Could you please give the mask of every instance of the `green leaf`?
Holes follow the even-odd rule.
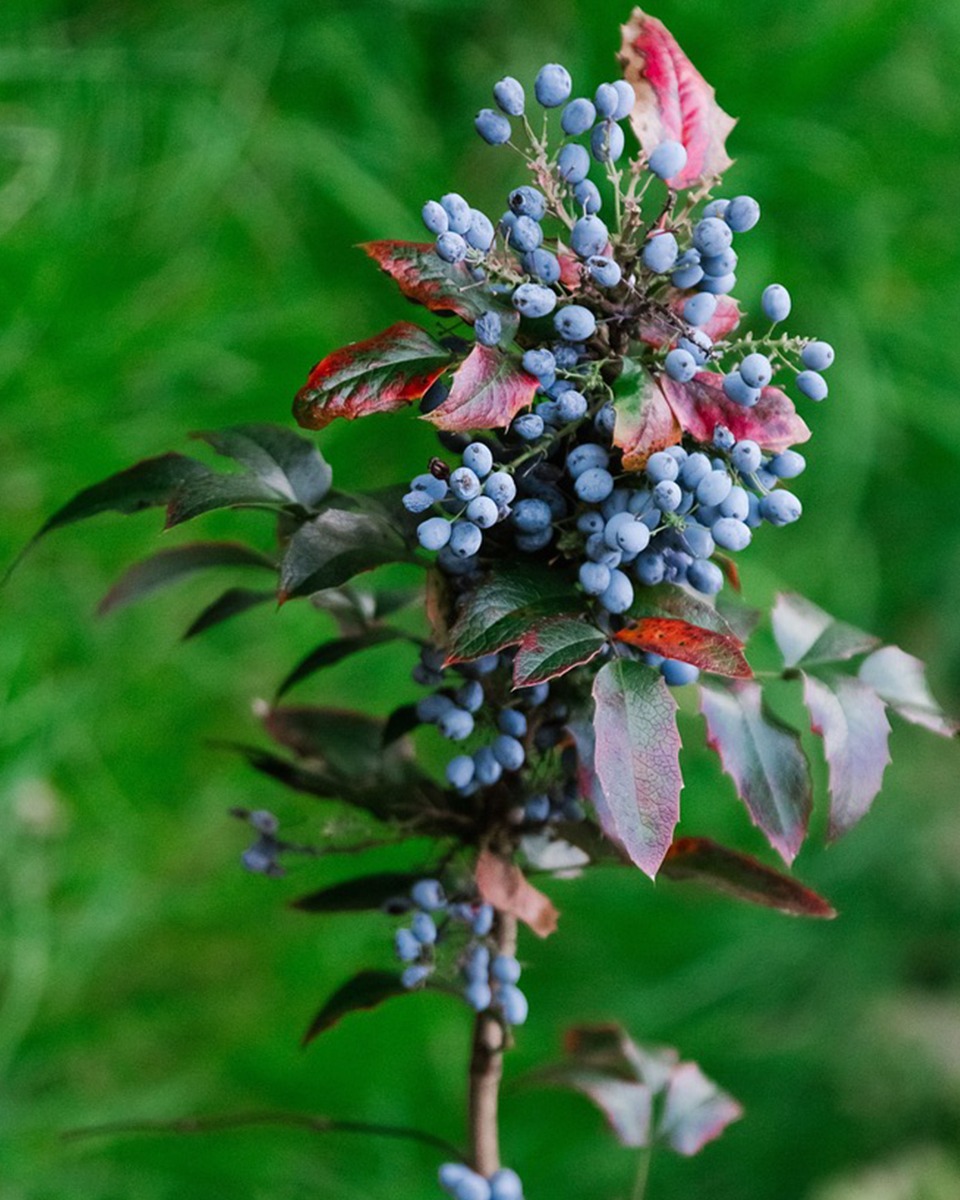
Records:
[[[204,467],[203,472],[185,481],[171,496],[167,507],[166,528],[172,528],[207,512],[222,508],[239,507],[259,507],[276,508],[286,503],[285,497],[254,475],[246,473],[222,474]]]
[[[555,678],[594,659],[607,644],[605,635],[584,621],[565,617],[553,617],[535,622],[522,637],[514,663],[513,680],[515,687],[527,687]]]
[[[872,650],[880,644],[878,639],[850,625],[839,621],[800,595],[793,593],[780,593],[772,613],[773,632],[787,668],[804,667],[847,660],[857,655]]]
[[[755,823],[787,863],[792,862],[804,839],[812,808],[812,790],[808,765],[797,733],[770,713],[763,701],[760,686],[750,681],[738,681],[723,689],[701,685],[701,710],[707,722],[708,744],[719,754],[724,770],[733,780]]]
[[[410,556],[402,537],[387,520],[369,513],[331,509],[300,526],[290,540],[281,565],[279,598],[281,602],[341,585],[357,574],[391,562],[408,560]]]
[[[448,664],[471,660],[519,642],[538,617],[552,616],[579,611],[582,607],[582,597],[575,592],[569,582],[557,573],[533,567],[505,568],[468,593],[450,635]]]
[[[656,874],[670,846],[679,815],[679,800],[683,783],[679,765],[680,740],[676,726],[676,703],[659,673],[636,661],[618,660],[603,665],[594,682],[594,770],[596,781],[594,801],[601,826],[606,835],[623,847],[634,863],[652,878]]]
[[[246,424],[218,430],[198,432],[194,436],[205,441],[219,453],[243,464],[263,483],[284,499],[308,509],[315,509],[327,494],[332,482],[332,470],[313,443],[285,428],[268,424]]]
[[[275,601],[275,590],[256,590],[241,588],[230,588],[203,610],[183,634],[184,640],[195,637],[212,627],[269,601]]]
[[[403,901],[409,906],[409,893],[414,884],[424,877],[425,872],[387,872],[351,878],[304,895],[291,902],[292,908],[311,913],[334,913],[364,911],[386,908],[394,900]]]
[[[860,665],[859,678],[868,685],[904,719],[946,737],[956,737],[960,726],[956,721],[947,717],[931,693],[925,677],[925,668],[922,661],[893,646],[886,646],[873,653]]]
[[[205,569],[217,567],[255,567],[275,572],[277,566],[270,558],[243,544],[235,542],[197,542],[166,549],[135,564],[127,570],[104,597],[97,609],[101,615],[116,610],[184,577]]]
[[[384,755],[382,743],[383,721],[364,714],[325,706],[272,706],[261,713],[261,718],[265,729],[275,741],[293,751],[300,757],[327,763],[338,773],[349,778],[374,774],[396,761],[398,755]]]
[[[374,413],[395,411],[421,398],[434,381],[449,367],[451,354],[423,330],[409,322],[399,322],[371,339],[351,344],[327,356],[313,368],[304,387],[296,394],[293,413],[301,427],[320,430],[337,418],[354,419]]]
[[[650,375],[633,359],[625,359],[622,374],[613,385],[616,422],[614,433],[614,445],[623,451],[623,468],[628,471],[641,471],[653,453],[675,444],[681,440],[681,429],[678,421],[660,389]]]
[[[839,675],[825,682],[806,674],[803,678],[804,702],[810,714],[813,732],[822,736],[829,777],[830,804],[829,838],[833,840],[849,830],[866,814],[880,790],[885,769],[891,760],[888,745],[890,727],[886,714],[886,705],[874,689],[855,677]]]
[[[367,970],[359,973],[338,989],[317,1013],[303,1037],[301,1044],[305,1046],[348,1014],[360,1010],[370,1010],[388,1000],[406,993],[397,975],[390,972]]]
[[[399,631],[382,626],[371,628],[362,634],[335,639],[324,643],[302,659],[292,671],[286,676],[277,689],[276,698],[280,698],[294,686],[318,671],[333,665],[363,650],[395,640],[404,636]]]
[[[685,837],[674,841],[660,870],[660,877],[678,881],[700,882],[718,891],[750,903],[772,908],[791,915],[830,919],[837,914],[827,901],[792,878],[772,869],[751,856],[726,848],[705,837]]]

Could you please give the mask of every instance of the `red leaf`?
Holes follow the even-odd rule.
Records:
[[[703,837],[678,838],[670,848],[660,872],[661,876],[678,881],[695,880],[741,900],[775,909],[791,915],[831,919],[837,914],[827,901],[795,880],[767,866],[751,856],[729,849]]]
[[[540,382],[522,370],[517,359],[493,348],[477,344],[454,374],[450,393],[442,404],[425,418],[442,430],[456,432],[507,427],[518,412],[530,405]]]
[[[851,828],[865,815],[881,788],[884,771],[891,760],[888,747],[890,728],[886,715],[886,706],[873,688],[853,677],[838,675],[828,683],[804,674],[804,702],[810,714],[812,731],[822,736],[829,773],[830,806],[829,837],[834,840]]]
[[[622,28],[623,40],[619,57],[626,80],[635,88],[637,100],[631,116],[631,126],[648,156],[662,141],[669,139],[681,142],[687,150],[687,164],[670,182],[674,188],[685,188],[720,177],[732,161],[725,151],[725,140],[737,122],[720,108],[715,99],[715,91],[702,77],[661,22],[636,7],[628,24]]]
[[[544,939],[556,930],[559,914],[549,899],[530,884],[518,866],[485,848],[480,854],[476,869],[476,881],[482,899],[499,910],[510,914],[527,924],[532,931]]]
[[[407,298],[437,312],[452,312],[472,324],[479,315],[491,307],[490,293],[478,288],[466,264],[447,264],[437,255],[434,244],[385,240],[365,243],[360,246],[397,284]]]
[[[615,634],[616,639],[642,650],[689,663],[709,672],[739,678],[749,678],[753,673],[742,652],[742,644],[732,636],[720,634],[680,619],[651,617],[640,619]]]
[[[613,444],[623,451],[623,468],[629,471],[641,471],[653,453],[680,442],[681,430],[678,421],[660,389],[650,376],[630,360],[626,360],[623,372],[614,385],[616,416]]]
[[[689,383],[679,383],[663,376],[661,386],[683,429],[699,442],[711,443],[716,425],[725,425],[737,439],[753,439],[764,449],[776,453],[808,440],[811,434],[805,422],[799,417],[791,400],[779,389],[772,387],[763,388],[760,402],[750,409],[731,402],[722,391],[722,376],[712,372],[701,372]]]
[[[667,309],[677,319],[673,320],[662,312],[654,312],[640,328],[639,338],[647,344],[656,347],[671,345],[678,340],[684,326],[682,311],[688,294],[674,294],[674,298],[667,305]],[[717,296],[717,308],[708,323],[700,328],[715,342],[724,338],[738,326],[742,315],[737,300],[729,295]]]
[[[329,355],[313,368],[306,384],[297,394],[294,401],[294,416],[302,428],[321,429],[337,418],[353,419],[374,413],[394,411],[420,399],[433,382],[448,368],[450,354],[418,326],[405,322],[399,322],[372,338],[349,345]]]

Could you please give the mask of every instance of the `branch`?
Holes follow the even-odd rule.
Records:
[[[417,1141],[440,1151],[449,1159],[463,1161],[463,1153],[443,1138],[417,1129],[358,1121],[307,1116],[303,1114],[270,1112],[251,1112],[253,1113],[167,1120],[120,1121],[64,1131],[60,1137],[67,1142],[93,1137],[132,1133],[159,1134],[196,1134],[213,1133],[259,1125],[275,1125],[306,1129],[317,1134],[332,1133],[364,1134]]]

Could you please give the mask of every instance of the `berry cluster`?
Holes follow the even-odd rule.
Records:
[[[501,1168],[488,1179],[475,1172],[462,1163],[447,1163],[442,1165],[439,1171],[439,1180],[442,1187],[456,1200],[523,1200],[523,1190],[520,1178],[514,1171],[508,1168]]]
[[[258,835],[254,843],[242,853],[241,862],[244,868],[250,872],[277,878],[284,874],[284,870],[279,861],[280,852],[288,847],[278,839],[279,821],[274,814],[266,810],[242,811],[242,816]]]

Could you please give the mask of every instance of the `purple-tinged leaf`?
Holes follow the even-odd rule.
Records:
[[[506,568],[492,575],[478,587],[467,594],[449,638],[448,664],[475,659],[519,642],[537,618],[579,612],[582,607],[582,597],[575,592],[569,582],[555,572],[540,568],[526,567]]]
[[[477,344],[454,373],[449,394],[442,404],[424,418],[442,430],[450,432],[467,432],[473,430],[506,428],[517,414],[532,403],[539,384],[537,379],[523,371],[518,357],[507,354],[498,349]]]
[[[275,590],[257,590],[241,588],[230,588],[203,610],[183,634],[183,640],[192,638],[221,623],[269,601],[275,601]]]
[[[98,610],[100,616],[116,610],[178,580],[203,570],[222,567],[255,567],[276,573],[276,565],[269,557],[239,542],[197,542],[174,547],[159,552],[129,567],[101,601]]]
[[[836,620],[826,612],[796,593],[779,593],[772,614],[773,632],[787,668],[802,667],[842,661],[873,649],[879,645],[878,639],[850,625]]]
[[[408,894],[414,884],[424,877],[424,871],[416,872],[387,872],[351,878],[313,891],[290,902],[291,908],[310,913],[335,913],[365,911],[380,909],[398,914],[413,906]]]
[[[409,560],[409,553],[401,536],[387,520],[371,513],[334,509],[330,509],[301,525],[289,541],[280,569],[279,599],[281,603],[293,598],[340,586],[357,574],[393,562]]]
[[[623,1080],[572,1064],[550,1069],[542,1074],[543,1080],[581,1093],[599,1109],[618,1142],[626,1148],[644,1148],[650,1144],[650,1132],[653,1099],[650,1088],[641,1083]]]
[[[873,653],[860,665],[859,678],[873,689],[904,719],[946,737],[957,736],[960,726],[957,721],[947,717],[929,690],[922,661],[893,646],[886,646]]]
[[[699,1152],[705,1144],[719,1136],[728,1125],[744,1114],[740,1104],[705,1076],[697,1064],[686,1062],[678,1065],[672,1073],[667,1089],[663,1112],[657,1130],[657,1140],[663,1140],[678,1153],[685,1156],[692,1156]]]
[[[283,427],[267,424],[247,424],[216,430],[199,432],[193,435],[209,444],[220,454],[240,462],[265,484],[286,500],[309,509],[315,508],[329,491],[332,481],[332,470],[312,442]]]
[[[721,592],[716,598],[717,612],[724,620],[737,638],[744,644],[748,642],[763,618],[762,610],[745,604],[739,597],[733,597],[728,593]]]
[[[737,440],[748,439],[756,441],[763,449],[776,453],[808,440],[811,436],[809,428],[796,412],[793,402],[779,388],[767,387],[762,390],[760,401],[753,408],[747,408],[730,401],[722,390],[722,377],[719,373],[705,371],[697,374],[691,382],[679,383],[663,375],[661,386],[683,429],[699,442],[711,443],[716,425],[723,425],[730,429]]]
[[[745,680],[722,688],[701,685],[701,710],[706,720],[708,744],[719,754],[724,770],[733,780],[755,823],[788,864],[793,861],[804,839],[812,808],[812,790],[808,765],[797,733],[778,720],[763,704],[760,685]]]
[[[293,410],[297,422],[304,428],[321,429],[337,418],[354,419],[375,413],[396,411],[421,398],[430,386],[449,367],[450,353],[419,327],[407,322],[399,322],[372,338],[352,344],[325,357],[311,371],[306,384],[296,395]]]
[[[688,622],[674,618],[649,617],[634,621],[616,634],[616,640],[626,643],[640,650],[687,662],[705,671],[738,678],[750,678],[753,672],[743,655],[742,644],[732,635],[724,635]]]
[[[454,313],[470,324],[492,307],[500,309],[501,305],[492,299],[488,290],[479,288],[466,263],[448,264],[440,258],[433,243],[382,240],[361,244],[359,248],[369,255],[396,283],[407,298],[433,311]],[[505,313],[515,316],[512,311],[503,306]]]
[[[724,617],[712,603],[677,585],[665,583],[651,588],[638,589],[639,593],[627,616],[630,620],[648,617],[670,617],[736,640],[736,635]]]
[[[719,178],[732,162],[726,152],[725,141],[736,122],[716,103],[715,92],[684,53],[673,36],[660,21],[646,14],[639,7],[634,9],[628,24],[622,27],[622,44],[619,56],[625,79],[634,87],[637,99],[630,117],[631,125],[647,156],[664,140],[674,140],[683,144],[687,152],[687,163],[670,182],[674,188],[687,188]]]
[[[476,867],[476,882],[481,898],[499,911],[506,912],[524,923],[542,939],[556,931],[559,914],[550,900],[530,883],[516,864],[485,848],[480,853]]]
[[[639,329],[639,340],[658,348],[674,345],[687,329],[687,324],[683,318],[683,309],[689,293],[673,291],[673,298],[666,306],[653,309],[644,319]],[[700,328],[713,342],[724,340],[739,324],[742,316],[738,301],[730,295],[717,296],[717,307],[708,322]]]
[[[829,837],[832,841],[849,830],[865,815],[881,788],[884,771],[891,760],[888,747],[890,729],[884,702],[873,688],[852,676],[838,675],[825,682],[804,673],[803,679],[804,701],[810,715],[812,731],[823,737],[825,755],[828,767],[830,798]]]
[[[333,639],[322,644],[302,659],[284,679],[276,690],[277,700],[284,695],[293,687],[318,671],[333,665],[363,650],[395,640],[403,636],[399,631],[383,626],[375,626],[358,635]]]
[[[373,1009],[388,1000],[407,993],[396,973],[368,970],[361,972],[348,981],[336,991],[314,1017],[302,1040],[304,1046],[337,1023],[345,1016],[356,1011]]]
[[[641,471],[653,453],[678,443],[682,435],[679,423],[663,393],[649,374],[629,358],[624,364],[623,371],[613,386],[616,420],[613,442],[622,452],[622,467],[628,471]]]
[[[593,686],[595,746],[594,757],[597,815],[605,834],[624,848],[634,863],[653,879],[669,847],[679,816],[679,800],[683,783],[679,765],[680,738],[676,726],[676,703],[659,673],[639,662],[620,660],[605,664],[598,673]]]
[[[594,659],[606,644],[606,637],[595,627],[581,620],[567,617],[550,617],[535,621],[521,638],[514,663],[513,682],[515,687],[527,687],[555,678]]]
[[[695,881],[746,902],[772,908],[791,915],[831,919],[837,914],[827,901],[795,880],[767,866],[751,856],[726,848],[707,838],[686,836],[673,843],[660,870],[660,877],[678,881]]]

